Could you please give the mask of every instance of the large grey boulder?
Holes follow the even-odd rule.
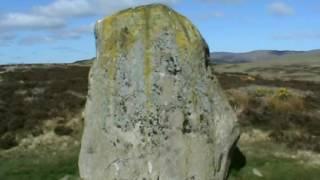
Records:
[[[228,103],[222,90],[216,78],[207,66],[209,51],[206,43],[199,32],[189,20],[166,6],[157,4],[144,6],[125,10],[99,21],[96,25],[97,60],[93,64],[89,77],[89,93],[84,114],[85,124],[82,141],[79,163],[81,177],[86,180],[221,180],[226,178],[230,162],[230,155],[239,135],[235,114]]]

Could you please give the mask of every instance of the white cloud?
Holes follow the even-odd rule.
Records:
[[[118,0],[114,1],[110,0],[54,0],[50,3],[45,5],[40,5],[32,7],[26,12],[13,12],[0,16],[0,29],[10,30],[17,30],[19,31],[27,29],[37,30],[44,30],[58,28],[62,28],[66,26],[70,19],[96,15],[100,16],[109,15],[121,9],[144,4],[157,3],[162,3],[171,5],[182,1],[184,0]],[[247,0],[194,0],[202,3],[205,2],[209,2],[230,3],[246,1]],[[217,17],[224,16],[221,14],[211,15]]]
[[[54,17],[49,18],[41,15],[32,14],[24,13],[10,13],[3,16],[0,21],[0,28],[7,29],[18,29],[16,30],[23,29],[32,29],[45,28],[43,29],[51,28],[55,28],[64,26],[65,22],[62,19]]]
[[[91,5],[93,10],[96,14],[101,14],[103,15],[110,14],[118,10],[130,7],[142,5],[144,4],[157,3],[171,4],[179,2],[181,0],[119,0],[115,1],[105,0],[93,0]]]
[[[82,37],[83,35],[93,33],[94,28],[94,24],[92,22],[92,24],[80,26],[75,28],[71,28],[67,29],[68,28],[63,29],[59,29],[55,31],[52,32],[52,36],[56,38],[57,39],[77,39]]]
[[[36,6],[32,8],[32,10],[35,14],[39,14],[51,17],[64,17],[83,16],[90,15],[92,14],[94,10],[92,6],[88,0],[57,0],[52,3],[44,6]]]
[[[270,4],[268,8],[270,12],[274,15],[281,16],[287,16],[292,15],[294,14],[294,10],[290,5],[283,2],[275,2],[271,4]]]
[[[93,34],[94,24],[88,24],[90,25],[85,25],[74,28],[67,28],[57,29],[43,34],[33,35],[35,34],[28,35],[22,38],[19,42],[20,44],[24,45],[28,45],[43,44],[43,43],[47,44],[52,43],[63,40],[78,39],[82,38],[84,35],[89,34]]]
[[[144,4],[155,3],[167,3],[169,4],[178,2],[180,0],[119,0],[115,1],[105,0],[56,0],[51,3],[46,5],[31,7],[29,11],[25,12],[11,12],[0,17],[0,28],[2,32],[32,30],[44,30],[45,34],[30,34],[26,35],[19,40],[19,44],[28,45],[43,43],[51,43],[62,40],[73,39],[78,39],[85,35],[93,32],[94,24],[85,25],[74,28],[68,27],[68,22],[73,19],[88,16],[97,16],[108,15],[121,9]]]
[[[54,43],[61,40],[78,39],[88,34],[93,33],[94,24],[84,25],[78,27],[72,28],[67,24],[75,19],[92,16],[102,16],[109,15],[121,9],[145,4],[156,3],[162,3],[170,5],[184,1],[182,0],[119,0],[115,1],[107,0],[52,0],[51,3],[44,5],[39,5],[31,7],[28,11],[22,12],[11,12],[0,16],[0,28],[1,34],[16,31],[32,30],[27,34],[23,34],[18,38],[14,37],[19,44],[26,45],[49,43]],[[226,2],[232,3],[233,2],[240,2],[246,0],[194,0],[200,3],[209,2],[217,2],[221,3]],[[224,13],[216,11],[218,12],[212,12],[202,16],[204,18],[219,18],[224,17]],[[10,37],[2,35],[0,38],[2,44],[14,41]],[[34,30],[41,30],[42,32],[36,34],[32,32]]]
[[[64,27],[70,18],[98,15],[108,15],[116,11],[121,9],[144,4],[155,3],[164,3],[171,4],[177,2],[181,0],[119,0],[115,1],[107,0],[56,0],[51,3],[46,5],[40,6],[35,6],[31,8],[28,12],[14,12],[6,14],[0,18],[0,29],[11,29],[15,30],[34,29],[46,29],[51,28]]]
[[[72,28],[68,24],[73,19],[94,16],[100,16],[109,15],[121,9],[145,4],[154,3],[174,4],[183,0],[119,0],[115,1],[107,0],[53,0],[50,4],[31,7],[28,11],[22,12],[11,12],[0,16],[0,44],[6,44],[10,43],[17,38],[17,43],[24,45],[45,44],[54,43],[61,40],[78,39],[86,35],[93,33],[94,25],[93,23]],[[21,34],[19,38],[6,35],[8,32],[19,31],[24,31],[27,30],[32,30],[27,34]],[[41,30],[41,33],[34,33],[33,30]]]

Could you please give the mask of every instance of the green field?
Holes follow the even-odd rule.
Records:
[[[79,178],[77,164],[79,147],[75,147],[64,151],[44,150],[40,152],[30,152],[18,151],[9,153],[0,157],[0,179],[7,180],[58,180],[64,178],[71,180],[75,180]],[[303,179],[312,180],[318,180],[320,176],[320,164],[316,165],[308,163],[309,159],[298,157],[293,158],[277,156],[274,153],[279,150],[278,145],[270,143],[260,143],[252,144],[241,145],[243,146],[242,150],[247,159],[247,164],[242,170],[233,170],[229,178],[231,180],[254,180],[258,179],[275,180],[299,180]],[[287,151],[286,155],[295,154],[292,152],[285,148],[280,152]],[[257,176],[252,171],[257,170],[261,173],[262,177]]]
[[[75,179],[79,176],[78,173],[78,168],[77,164],[79,147],[75,147],[64,151],[44,150],[38,149],[34,151],[26,151],[20,150],[8,153],[2,154],[0,157],[0,179],[3,180],[58,180],[64,177],[69,176],[69,180]]]

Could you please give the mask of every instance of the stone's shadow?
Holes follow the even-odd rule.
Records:
[[[243,154],[238,146],[236,146],[233,151],[231,157],[231,161],[230,168],[228,173],[228,177],[229,177],[232,171],[239,171],[243,168],[244,168],[247,162],[247,160],[244,154]]]
[[[240,138],[240,136],[238,136],[237,140],[236,140],[232,146],[232,147],[229,153],[229,165],[227,173],[226,171],[226,176],[225,178],[226,180],[229,179],[230,175],[234,172],[236,171],[237,172],[244,168],[247,162],[245,155],[243,154],[237,144]]]
[[[238,171],[242,169],[246,164],[246,158],[244,154],[243,154],[239,148],[240,147],[236,147],[233,152],[231,159],[231,163],[230,168],[232,170],[236,170]]]

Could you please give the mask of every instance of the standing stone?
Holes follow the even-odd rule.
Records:
[[[188,19],[169,8],[163,5],[156,4],[127,9],[100,21],[96,24],[97,58],[91,69],[89,77],[89,93],[84,115],[85,123],[79,162],[80,174],[84,180],[221,180],[226,178],[230,162],[230,155],[239,135],[239,130],[236,124],[236,117],[225,97],[216,78],[212,73],[207,64],[209,53],[207,45],[199,32]]]

